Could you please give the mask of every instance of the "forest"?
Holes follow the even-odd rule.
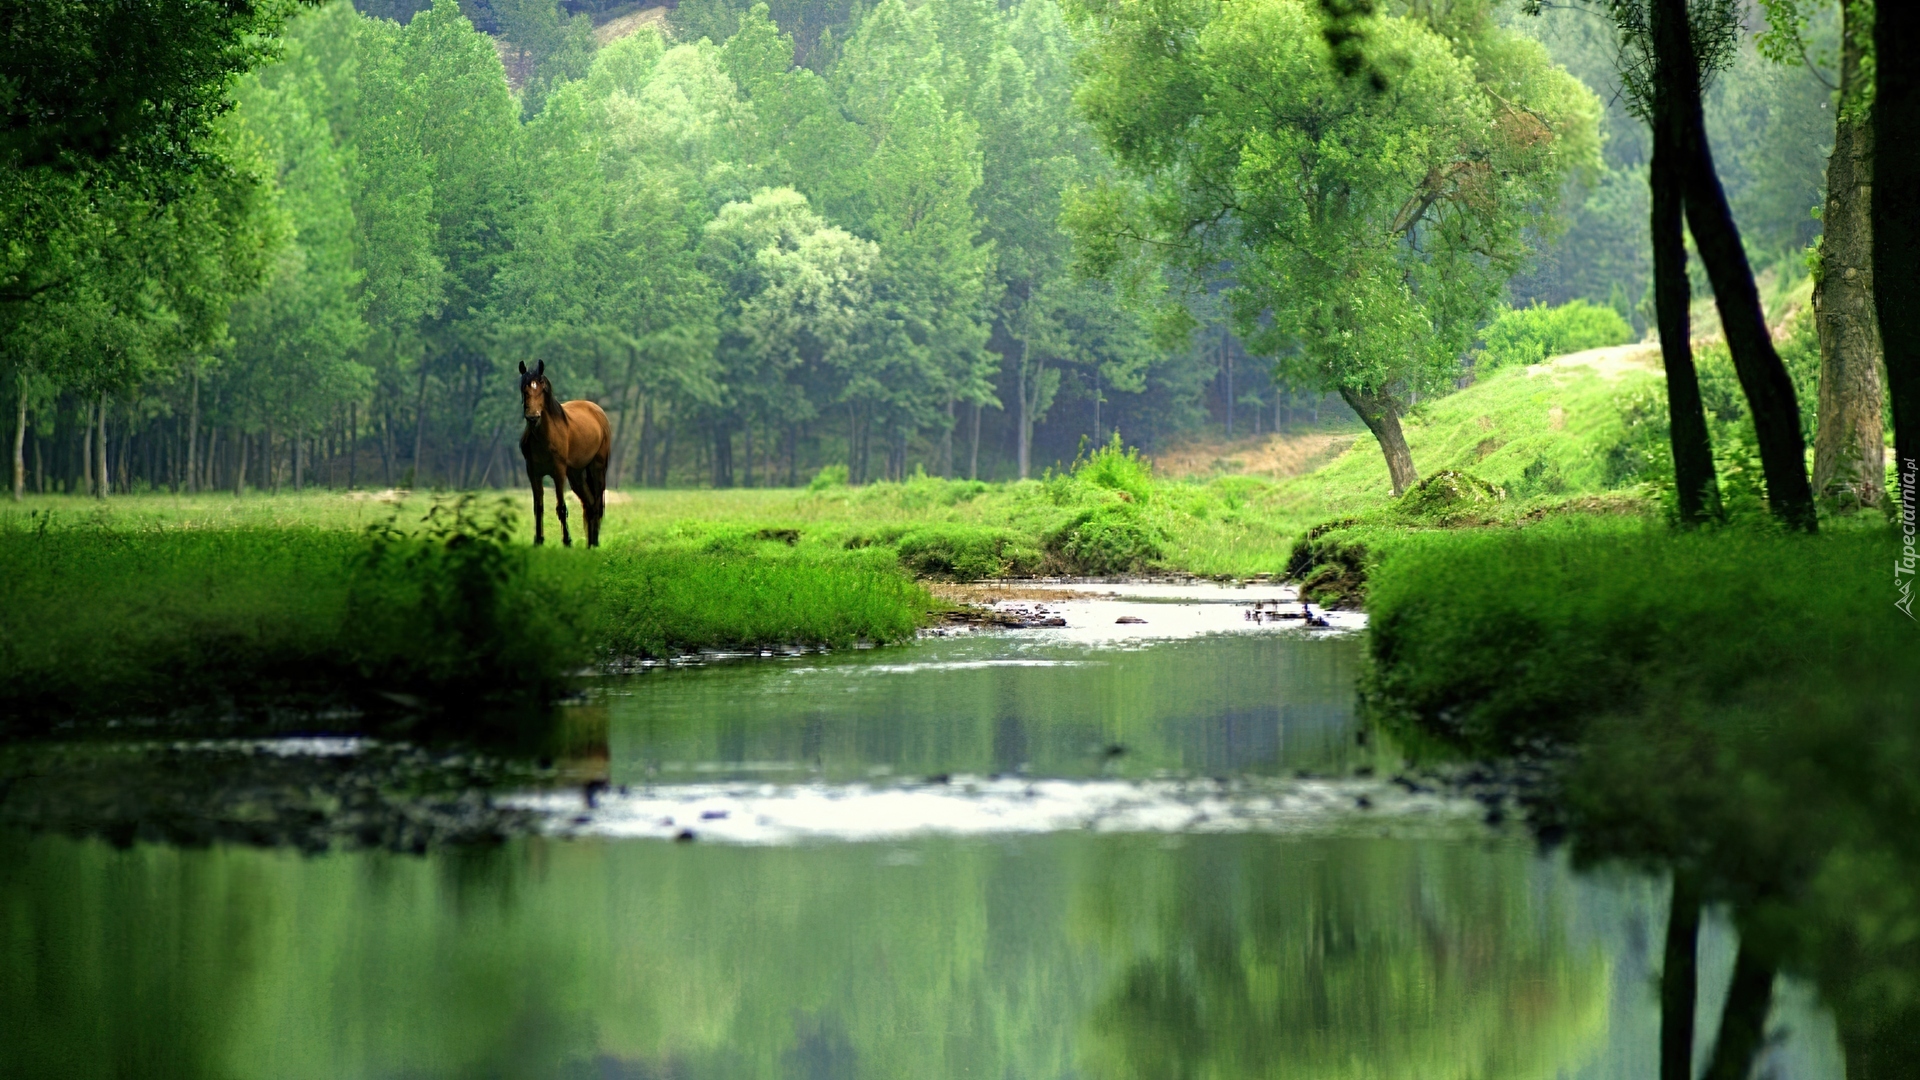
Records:
[[[1410,321],[1370,349],[1326,355],[1314,296],[1285,311],[1220,272],[1238,238],[1197,234],[1179,269],[1119,265],[1115,214],[1153,182],[1100,149],[1120,133],[1069,7],[1047,2],[750,6],[695,0],[670,10],[538,0],[367,2],[305,8],[208,112],[195,163],[159,194],[131,175],[96,179],[16,164],[7,217],[18,224],[0,353],[14,401],[14,492],[515,486],[512,374],[518,362],[545,358],[563,395],[598,400],[615,423],[611,486],[794,486],[835,465],[854,483],[914,474],[992,479],[1036,475],[1115,433],[1149,450],[1193,438],[1254,434],[1351,416],[1341,388],[1397,383],[1405,405],[1465,383],[1501,312],[1581,302],[1619,314],[1580,337],[1581,347],[1637,338],[1651,323],[1645,129],[1616,85],[1613,33],[1589,12],[1466,6],[1416,32],[1434,46],[1475,57],[1475,80],[1511,83],[1407,123],[1504,123],[1509,181],[1485,208],[1442,198],[1429,211],[1432,246],[1405,269],[1449,290],[1401,311]],[[1828,148],[1839,20],[1822,8],[1787,53],[1745,34],[1706,97],[1723,179],[1752,259],[1785,288],[1806,277]],[[1546,152],[1517,155],[1542,123],[1556,135]],[[1374,177],[1385,199],[1409,167]]]
[[[1799,1080],[1909,1076],[1920,1043],[1920,752],[1912,600],[1920,562],[1920,7],[1855,0],[549,0],[545,0],[0,0],[0,400],[11,404],[11,497],[0,509],[0,1007],[0,1074],[73,1076],[948,1077],[1577,1076]]]

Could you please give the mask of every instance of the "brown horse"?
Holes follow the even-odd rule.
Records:
[[[564,545],[571,546],[564,490],[569,485],[581,504],[586,523],[588,547],[597,546],[605,502],[605,484],[611,446],[609,421],[600,406],[588,400],[557,402],[541,360],[531,372],[521,363],[520,391],[526,425],[520,443],[532,489],[537,544],[544,544],[543,477],[553,477],[558,517]]]

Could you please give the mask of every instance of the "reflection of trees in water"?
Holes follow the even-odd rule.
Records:
[[[1091,1016],[1087,1063],[1093,1076],[1155,1078],[1240,1076],[1486,1078],[1542,1074],[1577,1063],[1597,1051],[1605,1029],[1609,971],[1598,953],[1574,954],[1557,928],[1559,905],[1551,893],[1538,894],[1526,851],[1495,855],[1454,846],[1366,840],[1265,846],[1195,843],[1159,863],[1151,881],[1097,883],[1098,896],[1081,905],[1086,923],[1111,946],[1131,944],[1135,954]]]
[[[1570,954],[1561,938],[1557,880],[1522,848],[1387,841],[1309,841],[1253,836],[1192,838],[1170,850],[1164,837],[1073,834],[1015,840],[752,849],[700,845],[527,843],[420,859],[374,854],[314,858],[250,849],[110,848],[47,838],[0,850],[0,1016],[23,1017],[34,1041],[0,1040],[0,1075],[112,1075],[115,1062],[157,1062],[121,1075],[470,1076],[669,1080],[979,1076],[1497,1076],[1539,1061],[1576,1065],[1604,1021],[1607,973],[1597,956]]]

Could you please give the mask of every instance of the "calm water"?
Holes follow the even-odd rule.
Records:
[[[1336,776],[1368,762],[1351,717],[1358,639],[1280,631],[1208,636],[1237,610],[1147,607],[1151,629],[1116,637],[1109,607],[1074,608],[1069,632],[932,640],[905,648],[661,671],[611,681],[578,715],[589,732],[574,768],[615,785],[592,813],[575,791],[550,794],[556,831],[494,849],[414,858],[376,853],[316,857],[236,847],[194,851],[0,835],[0,1075],[76,1077],[1419,1077],[1426,1078],[1651,1076],[1657,1022],[1650,970],[1663,916],[1663,889],[1637,878],[1579,878],[1524,839],[1409,803],[1360,809]],[[1770,1076],[1838,1077],[1829,1030],[1801,993],[1791,992]],[[1017,813],[1021,798],[1092,803],[1121,790],[1150,811],[1170,799],[1189,816],[1110,816],[1068,828]],[[700,842],[636,838],[664,805]],[[1725,934],[1708,935],[1708,983],[1731,962]],[[1212,785],[1208,812],[1196,816],[1187,784]],[[1292,801],[1289,813],[1233,813]]]

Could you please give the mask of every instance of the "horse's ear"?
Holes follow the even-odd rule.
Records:
[[[523,360],[519,364],[519,370],[522,375],[524,375],[528,372]]]
[[[536,376],[544,376],[544,359],[540,359],[537,363],[536,371],[535,372]]]

